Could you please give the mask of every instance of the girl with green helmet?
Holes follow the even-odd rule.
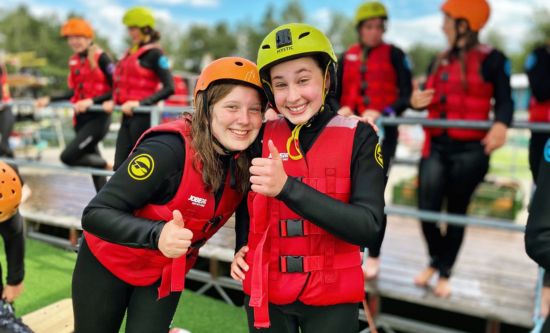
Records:
[[[251,191],[248,198],[249,218],[236,220],[237,252],[231,267],[231,276],[242,283],[246,295],[245,302],[250,331],[273,332],[358,332],[358,303],[364,299],[364,282],[361,266],[360,247],[373,245],[379,237],[383,220],[384,190],[383,162],[375,129],[355,119],[339,116],[326,98],[335,88],[336,57],[330,42],[324,34],[310,25],[293,23],[280,26],[267,35],[260,47],[257,61],[263,86],[271,104],[284,118],[267,122],[252,148],[259,157],[252,159],[251,176]]]
[[[159,46],[160,35],[155,29],[155,20],[150,9],[143,7],[135,7],[128,10],[125,14],[122,21],[127,26],[132,45],[118,63],[114,71],[113,99],[102,104],[106,110],[112,110],[115,104],[120,105],[123,115],[121,126],[117,137],[114,166],[115,171],[128,156],[139,137],[150,127],[151,118],[150,114],[138,113],[134,114],[133,108],[140,106],[147,106],[154,105],[172,95],[174,91],[174,84],[168,59]]]
[[[384,41],[384,35],[386,31],[388,16],[387,8],[379,1],[370,1],[362,3],[357,9],[354,20],[358,42],[350,46],[339,60],[337,97],[340,103],[341,107],[338,113],[344,115],[356,115],[376,121],[381,117],[393,117],[401,115],[409,106],[409,101],[412,90],[411,67],[405,53],[398,47]],[[396,150],[398,141],[398,126],[385,126],[383,130],[384,134],[381,142],[383,154],[385,158],[384,171],[387,179]],[[384,235],[384,231],[376,246],[368,249],[368,257],[365,262],[364,269],[366,279],[376,278],[380,269],[379,255]]]

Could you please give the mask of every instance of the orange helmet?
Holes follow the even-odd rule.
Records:
[[[247,84],[257,88],[263,93],[262,85],[259,77],[259,73],[256,64],[249,60],[239,57],[225,57],[216,60],[207,65],[202,71],[197,81],[194,92],[194,98],[196,101],[196,97],[199,92],[207,90],[212,83],[216,81],[235,81]]]
[[[81,36],[89,38],[93,38],[94,34],[93,30],[90,24],[85,20],[81,18],[71,18],[61,27],[60,35],[64,37],[73,36]]]
[[[463,19],[467,21],[472,31],[478,32],[488,21],[490,13],[490,7],[486,0],[447,0],[441,7],[442,11],[454,19]]]
[[[6,221],[15,214],[20,203],[22,194],[22,185],[18,175],[13,168],[3,161],[0,161],[0,223]]]

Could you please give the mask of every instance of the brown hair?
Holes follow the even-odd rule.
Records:
[[[93,70],[97,68],[98,64],[96,60],[95,55],[98,50],[101,50],[101,48],[92,42],[88,48],[87,54],[87,58],[91,69]]]
[[[430,75],[434,75],[440,65],[444,61],[450,61],[454,58],[458,59],[460,64],[461,72],[461,82],[464,89],[468,89],[466,78],[466,65],[465,56],[468,51],[475,47],[479,44],[478,32],[472,31],[469,27],[462,37],[465,41],[464,46],[460,47],[457,45],[459,40],[456,40],[453,46],[448,50],[439,54],[434,63],[431,70]],[[457,36],[458,32],[460,21],[466,21],[462,19],[456,20],[455,28]]]
[[[196,152],[194,159],[194,166],[198,171],[201,163],[202,165],[202,178],[209,191],[214,192],[224,184],[224,169],[218,156],[223,147],[219,147],[215,142],[211,129],[213,105],[226,96],[239,84],[235,83],[218,83],[210,86],[207,90],[200,93],[196,96],[195,105],[195,111],[193,115],[192,128],[191,132],[192,138],[192,144]],[[244,193],[248,190],[250,174],[249,172],[250,160],[250,155],[247,149],[234,156],[236,159],[236,167],[235,174],[237,190]],[[262,113],[265,108],[265,102],[262,97]],[[205,108],[205,101],[207,104]]]

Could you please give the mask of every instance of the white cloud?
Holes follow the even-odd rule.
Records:
[[[140,0],[141,3],[147,4],[170,5],[189,5],[195,7],[218,7],[221,1],[217,0]]]
[[[333,11],[329,8],[319,8],[321,9],[316,10],[311,17],[311,24],[323,31],[328,31],[332,12]]]

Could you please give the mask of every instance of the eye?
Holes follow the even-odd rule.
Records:
[[[273,84],[273,87],[277,89],[279,89],[283,88],[287,86],[286,83],[282,82],[277,82]]]
[[[226,108],[227,109],[231,111],[236,111],[238,110],[238,106],[233,104],[229,104],[231,105],[227,105]]]
[[[298,84],[303,85],[308,83],[310,79],[308,78],[302,78],[298,80]]]

